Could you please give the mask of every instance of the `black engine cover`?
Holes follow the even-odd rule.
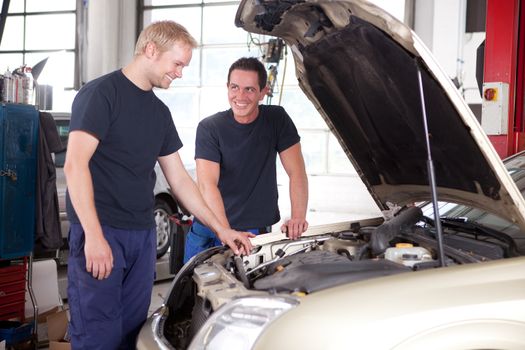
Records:
[[[412,270],[410,268],[385,260],[374,260],[352,261],[345,257],[332,252],[318,250],[294,255],[282,259],[269,267],[268,271],[269,275],[254,282],[254,288],[258,290],[274,290],[278,292],[289,292],[298,291],[310,293],[343,284],[381,276],[385,276]],[[276,270],[279,265],[285,268],[280,271]]]

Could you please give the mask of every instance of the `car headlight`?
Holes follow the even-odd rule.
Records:
[[[273,296],[269,297],[250,297],[237,299],[222,306],[214,313],[209,318],[193,339],[188,349],[192,350],[205,349],[209,350],[220,349],[251,349],[258,337],[267,326],[281,315],[299,304],[298,299],[292,297],[280,296]]]

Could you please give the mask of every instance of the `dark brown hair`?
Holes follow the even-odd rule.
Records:
[[[248,71],[253,71],[257,72],[258,76],[260,91],[266,86],[267,82],[267,75],[266,70],[264,66],[257,58],[253,57],[244,57],[235,61],[231,66],[228,73],[228,78],[227,82],[229,86],[231,73],[234,69]]]

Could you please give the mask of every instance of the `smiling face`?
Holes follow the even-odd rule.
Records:
[[[261,90],[259,86],[259,81],[257,71],[250,71],[235,69],[231,73],[227,84],[228,92],[228,100],[236,120],[241,123],[249,123],[256,119],[258,114],[258,104],[264,97],[267,91],[266,87]]]
[[[153,87],[155,87],[167,89],[173,80],[182,77],[182,72],[183,68],[189,65],[192,55],[192,50],[191,46],[177,42],[176,41],[169,50],[161,51],[156,48],[153,48],[154,52],[152,66],[153,73],[151,77],[151,83]]]

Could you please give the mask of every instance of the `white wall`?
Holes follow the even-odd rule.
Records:
[[[87,7],[87,23],[88,29],[86,51],[86,60],[85,75],[82,80],[86,82],[119,68],[125,65],[132,59],[136,37],[137,0],[89,0]]]
[[[460,5],[462,1],[454,0],[428,0],[415,2],[414,30],[423,41],[427,45],[444,69],[448,76],[452,78],[456,76],[459,38],[464,32],[464,28],[460,28]]]
[[[485,37],[483,33],[475,33],[465,34],[466,12],[466,0],[420,0],[415,2],[414,30],[431,51],[447,75],[451,78],[457,78],[461,84],[465,99],[469,103],[481,103],[481,98],[477,89],[477,83],[475,78],[476,58],[476,49]]]

